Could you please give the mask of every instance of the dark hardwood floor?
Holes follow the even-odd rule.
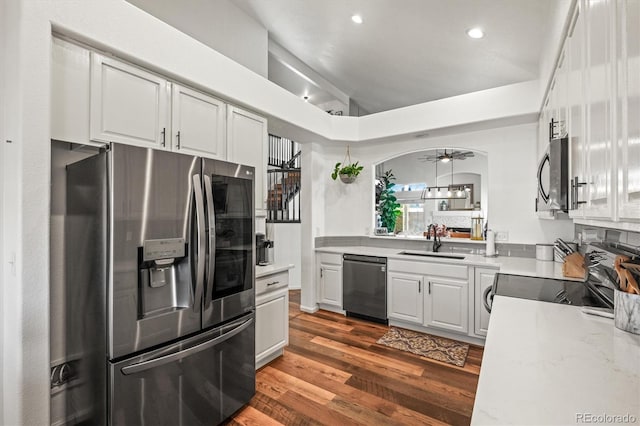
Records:
[[[312,315],[299,311],[300,291],[290,291],[289,319],[290,323],[290,341],[284,355],[258,370],[256,381],[257,393],[249,404],[227,423],[232,425],[390,425],[469,424],[474,401],[483,348],[471,345],[466,365],[461,368],[376,344],[377,340],[387,331],[388,327],[324,311],[320,311]]]

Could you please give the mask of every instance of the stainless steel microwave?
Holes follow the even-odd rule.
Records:
[[[569,192],[570,188],[569,167],[569,139],[565,138],[554,139],[550,140],[547,150],[540,161],[537,172],[538,191],[536,201],[536,211],[562,211],[567,212],[570,208]]]

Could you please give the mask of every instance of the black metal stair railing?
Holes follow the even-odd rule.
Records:
[[[300,223],[300,219],[301,157],[300,145],[292,140],[269,134],[268,169],[267,223]]]

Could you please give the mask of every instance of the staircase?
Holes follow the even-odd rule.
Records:
[[[267,223],[300,223],[300,199],[301,177],[300,158],[301,152],[298,144],[291,140],[273,135],[269,135],[268,179],[267,214]]]

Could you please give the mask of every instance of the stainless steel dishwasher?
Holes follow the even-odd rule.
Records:
[[[347,315],[387,324],[386,281],[386,269],[387,259],[383,257],[378,257],[349,254],[343,254],[343,307]]]

